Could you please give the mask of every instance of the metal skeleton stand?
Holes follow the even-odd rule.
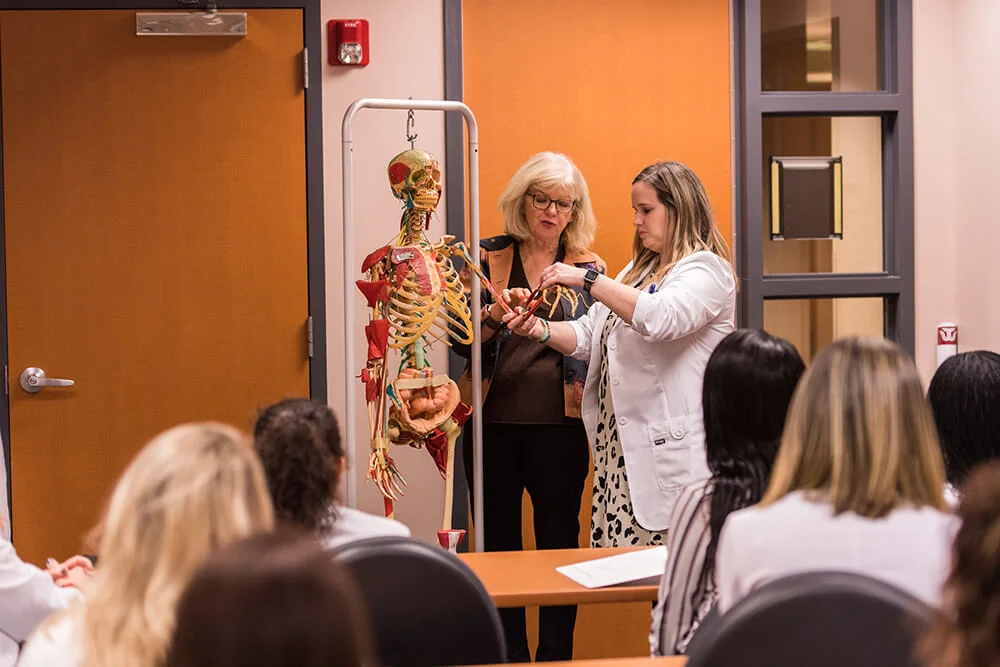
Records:
[[[362,98],[352,103],[345,113],[342,126],[343,192],[343,222],[345,341],[346,436],[348,461],[347,498],[349,506],[357,506],[357,486],[354,465],[357,458],[355,451],[359,443],[356,431],[356,391],[358,383],[352,370],[355,366],[355,302],[357,294],[354,288],[355,272],[354,249],[353,148],[352,123],[357,112],[365,108],[376,109],[458,111],[464,116],[468,132],[470,232],[468,248],[478,264],[480,236],[479,217],[478,162],[478,125],[472,112],[465,104],[456,101]],[[481,308],[480,281],[473,279],[471,287],[471,305],[474,339],[471,349],[472,384],[473,466],[474,470],[473,497],[476,551],[484,551],[485,535],[483,512],[481,322],[478,316]]]

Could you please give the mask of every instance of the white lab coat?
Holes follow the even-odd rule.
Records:
[[[704,372],[710,355],[720,340],[734,330],[736,285],[730,264],[712,252],[700,251],[678,262],[652,293],[643,290],[636,305],[631,326],[619,320],[610,334],[607,345],[611,394],[622,447],[634,515],[641,527],[654,531],[666,530],[676,500],[685,485],[709,476],[705,454],[701,396]],[[569,323],[576,332],[577,345],[572,357],[590,360],[582,404],[583,420],[591,443],[594,439],[599,415],[598,397],[602,357],[601,332],[611,309],[598,300],[584,317]],[[627,273],[631,263],[616,279]]]
[[[79,592],[71,588],[61,588],[56,585],[49,574],[39,568],[24,562],[18,557],[12,544],[7,539],[0,539],[0,667],[13,667],[18,660],[19,646],[40,623],[53,612],[65,608],[69,602],[80,597]]]

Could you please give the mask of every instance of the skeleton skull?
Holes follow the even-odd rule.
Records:
[[[438,204],[442,190],[440,164],[434,157],[424,151],[409,149],[394,157],[387,167],[390,183],[394,196],[404,202],[407,208],[428,211],[434,210]]]

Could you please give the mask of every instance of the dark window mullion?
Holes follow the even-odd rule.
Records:
[[[764,115],[804,115],[827,116],[871,116],[898,112],[901,103],[900,95],[896,93],[876,92],[767,92],[760,95],[760,109]]]
[[[762,298],[772,299],[777,298],[830,298],[901,295],[905,288],[905,280],[899,276],[875,274],[800,274],[802,275],[766,276],[760,282],[760,293]]]

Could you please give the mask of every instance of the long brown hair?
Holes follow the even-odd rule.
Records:
[[[769,487],[761,504],[773,503],[794,490],[818,491],[825,495],[837,514],[848,511],[870,518],[887,516],[900,502],[946,510],[943,462],[934,422],[914,363],[898,345],[882,338],[849,337],[832,342],[815,359],[798,386],[792,402]]]
[[[682,163],[674,161],[661,161],[645,167],[633,180],[633,185],[639,182],[647,183],[656,191],[658,200],[667,208],[668,217],[674,224],[674,232],[658,252],[644,247],[637,231],[633,240],[633,265],[622,280],[626,284],[636,283],[651,269],[655,270],[654,281],[659,282],[679,261],[696,252],[707,251],[714,253],[731,263],[731,257],[728,244],[718,228],[706,190],[695,172]]]
[[[1000,461],[991,461],[977,468],[970,474],[963,488],[958,514],[962,522],[954,543],[952,568],[944,587],[943,608],[922,646],[926,664],[932,667],[993,667],[1000,663]]]

